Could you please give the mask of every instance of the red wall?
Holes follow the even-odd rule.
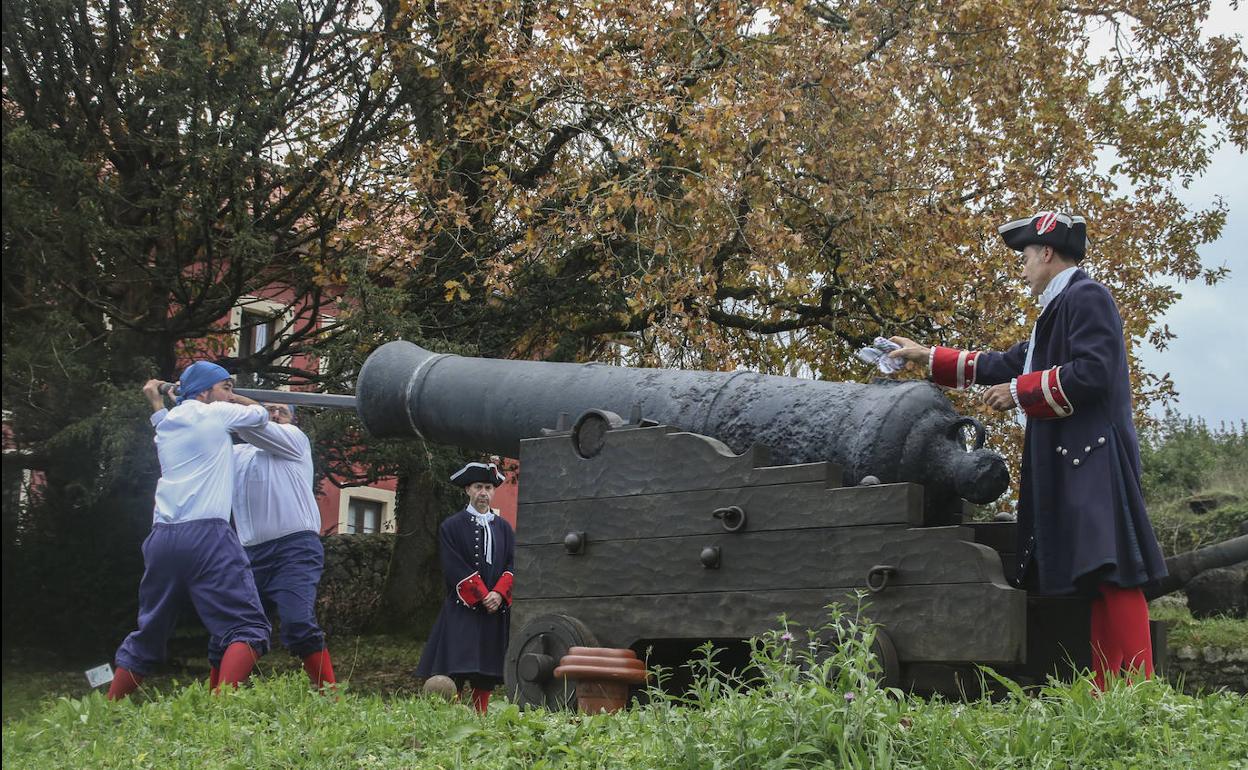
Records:
[[[327,480],[322,480],[318,492],[317,500],[321,516],[322,534],[337,534],[341,501],[344,490]],[[517,524],[518,492],[517,472],[509,471],[505,473],[507,481],[497,489],[492,505],[514,528]],[[389,478],[375,483],[371,487],[395,491],[397,483],[395,479]],[[509,461],[513,467],[514,462]]]
[[[317,498],[323,533],[334,533],[338,532],[339,512],[343,490],[326,479],[319,485]],[[506,520],[515,527],[517,522],[517,462],[510,460],[504,460],[501,467],[512,469],[504,471],[508,480],[497,490],[493,505]],[[186,350],[181,363],[184,367],[194,359],[224,355],[230,341],[224,336],[208,346],[214,350]],[[295,319],[294,327],[302,326],[301,322],[313,313],[325,316],[334,316],[332,304],[319,308],[310,308],[304,303],[295,305],[292,309]],[[258,298],[288,305],[294,297],[292,291],[286,287],[274,285],[259,293]],[[292,367],[310,369],[315,368],[315,360],[306,356],[295,356],[291,362]],[[392,491],[396,490],[396,479],[390,478],[374,483],[371,487]],[[229,316],[221,320],[222,327],[229,327]],[[311,389],[298,384],[291,386],[293,390]]]
[[[339,512],[343,490],[327,479],[323,479],[317,491],[317,501],[321,519],[321,534],[342,534],[338,531],[339,519]],[[388,478],[371,485],[372,488],[395,491],[397,482],[392,478]]]
[[[517,524],[518,492],[518,484],[517,471],[505,471],[506,480],[502,486],[497,489],[492,504],[499,512],[501,516],[505,519],[515,528]],[[518,462],[510,460],[505,460],[507,467],[518,467]]]

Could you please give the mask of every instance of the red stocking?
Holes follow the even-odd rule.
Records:
[[[1106,601],[1107,614],[1118,648],[1123,673],[1134,671],[1143,672],[1146,678],[1153,676],[1153,660],[1147,601],[1140,587],[1122,588],[1104,583],[1101,588]]]
[[[303,668],[314,685],[319,689],[336,683],[333,667],[328,649],[326,648],[303,657]]]
[[[1112,639],[1106,613],[1106,604],[1103,596],[1098,595],[1091,603],[1090,637],[1094,685],[1098,691],[1103,691],[1107,684],[1107,672],[1117,672],[1120,661],[1111,661],[1109,657],[1117,651]]]
[[[249,676],[258,658],[254,650],[244,642],[234,642],[226,649],[220,665],[220,680],[218,686],[228,684],[236,687]]]
[[[137,689],[145,677],[133,673],[119,666],[115,668],[113,681],[105,698],[112,701],[123,699]]]
[[[216,690],[220,683],[220,669],[216,666],[210,667],[209,686],[211,690]]]
[[[1093,601],[1091,636],[1095,682],[1098,688],[1105,689],[1107,677],[1131,671],[1142,671],[1147,678],[1153,675],[1153,664],[1147,602],[1140,588],[1123,588],[1107,583],[1100,586],[1101,595]]]
[[[491,689],[477,688],[472,688],[473,705],[477,712],[482,713],[486,713],[491,694]]]

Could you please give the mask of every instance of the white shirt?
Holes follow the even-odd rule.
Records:
[[[239,429],[238,435],[249,443],[234,446],[235,478],[233,500],[235,522],[240,540],[245,547],[270,541],[300,531],[320,532],[321,519],[313,490],[313,465],[310,442],[306,435],[294,425],[271,422],[259,429]]]
[[[1052,278],[1037,300],[1042,314],[1049,304],[1066,288],[1074,274],[1080,268],[1076,266],[1065,269]],[[1022,375],[1033,371],[1033,356],[1039,319],[1038,318],[1030,334]],[[1016,422],[1025,428],[1029,417],[1020,409],[1015,415]],[[1017,389],[1017,377],[1011,380],[1011,393],[1016,405],[1019,405]]]
[[[175,523],[212,518],[229,519],[234,485],[234,467],[229,430],[243,428],[259,428],[268,423],[268,413],[259,405],[246,406],[225,401],[206,403],[188,399],[170,410],[161,410],[152,415],[151,422],[156,429],[155,441],[162,473],[156,489],[154,523]]]
[[[1042,314],[1049,304],[1066,288],[1078,267],[1070,267],[1055,275],[1037,299]],[[1033,354],[1038,324],[1038,318],[1036,323],[1033,327],[1029,340],[1028,348],[1022,374],[1032,373]]]

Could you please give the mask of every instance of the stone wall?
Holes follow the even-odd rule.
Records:
[[[369,627],[381,603],[396,538],[395,534],[371,534],[367,535],[333,535],[322,538],[325,551],[325,567],[318,593],[317,614],[320,623],[330,637],[361,633]]]
[[[1248,639],[1244,647],[1229,649],[1211,646],[1199,647],[1184,645],[1170,649],[1167,676],[1174,685],[1191,694],[1223,688],[1241,693],[1248,693]]]

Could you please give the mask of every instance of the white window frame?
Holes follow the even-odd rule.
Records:
[[[373,487],[349,487],[341,489],[338,517],[338,525],[337,534],[349,534],[349,507],[352,499],[358,499],[382,503],[382,513],[379,528],[379,533],[393,533],[397,531],[395,509],[396,492],[390,490]]]
[[[241,349],[242,319],[244,312],[267,316],[275,321],[274,335],[269,345],[276,346],[284,337],[288,336],[294,321],[294,312],[291,306],[280,302],[249,296],[243,296],[231,311],[229,320],[230,326],[234,331],[231,337],[231,345],[227,355],[237,357]],[[282,356],[274,359],[274,364],[281,366],[291,366],[292,356]],[[277,389],[289,391],[289,385],[282,385]]]
[[[333,328],[338,322],[336,317],[323,314],[321,314],[319,329],[322,332]],[[328,364],[327,357],[323,354],[318,354],[317,359],[317,369],[319,374],[324,375],[328,372]]]

